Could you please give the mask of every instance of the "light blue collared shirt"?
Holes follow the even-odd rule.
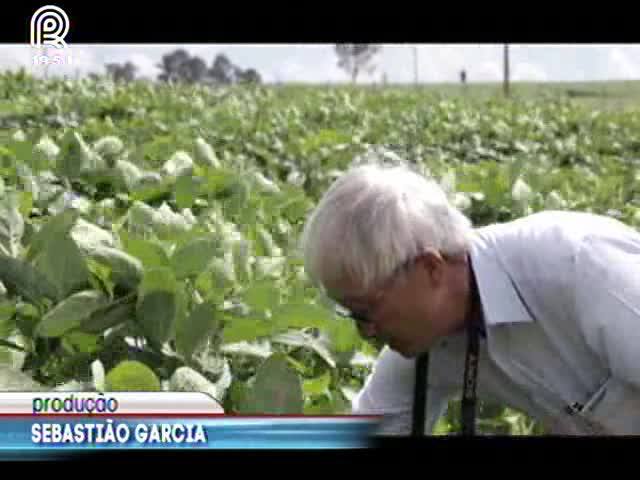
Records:
[[[640,434],[640,233],[611,218],[582,213],[564,212],[541,212],[515,221],[480,228],[475,231],[470,252],[482,303],[487,335],[481,342],[477,392],[479,398],[509,406],[540,420],[551,434]],[[353,403],[353,412],[387,415],[380,433],[409,434],[411,425],[415,362],[385,347],[381,353],[373,372]],[[448,400],[461,392],[466,346],[465,334],[441,339],[431,350],[427,392],[428,408],[425,430],[429,433],[446,408]]]

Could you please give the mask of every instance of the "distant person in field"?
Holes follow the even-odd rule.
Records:
[[[369,165],[354,167],[331,185],[308,220],[302,237],[306,269],[311,279],[355,321],[362,335],[385,343],[371,376],[353,403],[353,413],[384,415],[380,434],[410,434],[416,357],[429,352],[426,429],[428,435],[445,410],[448,401],[461,392],[468,334],[479,332],[478,398],[506,405],[537,418],[550,434],[588,435],[601,434],[640,434],[640,233],[615,219],[591,214],[561,211],[540,212],[514,221],[474,229],[469,219],[451,205],[439,185],[403,166]]]
[[[466,70],[462,70],[460,73],[460,80],[463,86],[464,85],[466,84],[467,76]]]

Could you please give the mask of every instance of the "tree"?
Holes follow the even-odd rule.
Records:
[[[184,62],[188,61],[190,57],[187,51],[183,49],[179,49],[175,51],[163,56],[161,63],[157,67],[161,69],[161,73],[159,74],[158,79],[165,82],[170,82],[179,81],[181,78],[181,69]]]
[[[211,82],[216,84],[229,85],[239,83],[261,83],[262,81],[260,74],[255,69],[251,68],[244,70],[238,66],[232,63],[230,59],[226,55],[221,53],[216,56],[208,72],[208,76]]]
[[[162,70],[158,77],[160,81],[182,82],[190,84],[203,83],[221,84],[225,85],[239,83],[261,83],[261,77],[255,69],[244,70],[233,64],[225,54],[218,54],[214,59],[211,68],[207,68],[206,62],[198,56],[191,56],[183,48],[162,56],[162,62],[157,66]]]
[[[241,83],[260,84],[262,81],[260,74],[254,69],[251,68],[244,71],[240,71],[238,74],[238,81]]]
[[[186,83],[200,83],[207,77],[207,66],[204,60],[195,56],[183,62],[178,68],[179,78]]]
[[[135,80],[135,75],[137,71],[137,67],[131,62],[127,62],[124,64],[112,63],[105,65],[107,75],[117,82],[130,82]]]
[[[338,59],[338,66],[347,72],[350,76],[353,83],[355,83],[359,74],[364,71],[370,74],[376,69],[372,62],[375,56],[380,52],[382,47],[374,44],[336,44],[335,49]]]
[[[215,58],[209,71],[209,76],[213,81],[214,83],[223,84],[230,84],[235,83],[237,67],[236,68],[225,54],[218,54]]]

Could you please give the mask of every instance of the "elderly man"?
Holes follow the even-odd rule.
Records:
[[[379,339],[386,344],[370,377],[354,402],[354,413],[383,415],[381,434],[410,434],[416,381],[416,358],[428,351],[429,365],[425,386],[428,409],[424,423],[425,430],[430,433],[452,397],[463,391],[463,373],[474,383],[473,368],[466,367],[471,339],[477,337],[477,397],[516,408],[539,420],[549,433],[581,435],[608,434],[640,434],[640,234],[614,219],[585,213],[541,212],[511,222],[473,229],[469,220],[451,205],[437,184],[403,166],[370,165],[355,167],[338,179],[325,194],[304,228],[303,243],[306,269],[311,279],[356,321],[362,335]]]

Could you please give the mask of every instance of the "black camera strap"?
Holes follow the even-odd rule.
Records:
[[[462,436],[471,436],[475,435],[476,412],[476,392],[479,357],[479,328],[472,322],[468,328],[467,337],[468,335],[467,347],[461,405],[462,431]]]
[[[477,409],[476,406],[477,401],[476,397],[478,369],[479,367],[479,349],[480,337],[484,322],[480,298],[473,267],[470,255],[468,257],[468,263],[470,271],[470,290],[472,298],[471,318],[467,325],[467,346],[461,404],[462,436],[475,436],[476,418]]]
[[[417,358],[416,364],[413,409],[412,436],[420,437],[424,435],[424,431],[427,406],[427,383],[429,364],[429,353],[424,353]]]
[[[473,297],[474,311],[472,315],[472,319],[467,326],[467,344],[461,403],[462,436],[475,436],[476,412],[476,406],[477,402],[476,395],[477,379],[479,363],[479,351],[480,335],[482,319],[478,292],[474,274],[471,273],[471,290]],[[429,361],[429,354],[425,353],[418,357],[416,362],[412,430],[412,436],[423,436],[425,423],[427,403],[427,384]],[[471,263],[469,262],[472,271]]]
[[[467,436],[475,436],[476,410],[476,390],[479,359],[479,329],[474,325],[470,325],[468,329],[468,337],[461,405],[462,435]],[[429,364],[429,354],[425,353],[418,357],[416,362],[412,428],[412,436],[423,436],[427,409],[427,383]]]

